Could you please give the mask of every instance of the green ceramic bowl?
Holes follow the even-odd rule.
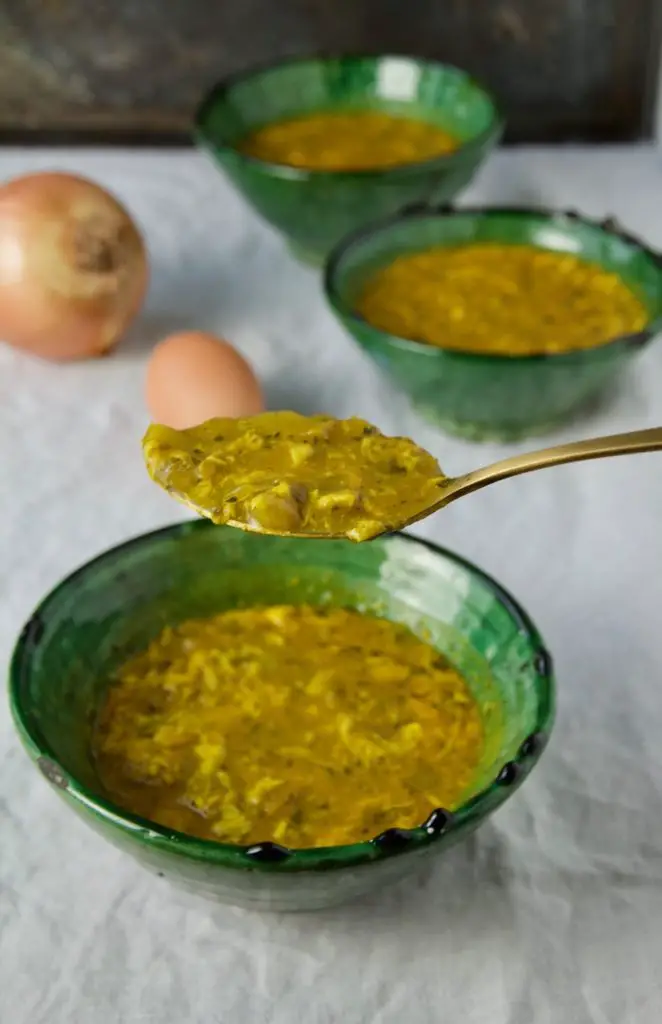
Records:
[[[573,212],[556,212],[528,209],[486,208],[471,209],[431,208],[421,205],[365,228],[340,243],[328,259],[325,276],[326,297],[341,322],[363,348],[409,396],[420,413],[445,431],[474,439],[512,440],[550,430],[572,415],[628,367],[637,354],[662,327],[662,264],[659,256],[608,220],[598,224]],[[643,301],[651,318],[646,329],[636,334],[618,338],[596,348],[553,355],[510,357],[457,352],[390,335],[371,325],[355,311],[355,301],[369,275],[401,254],[436,246],[451,246],[485,241],[534,245],[546,249],[572,252],[619,274]]]
[[[45,778],[72,809],[105,838],[129,852],[149,868],[185,888],[233,904],[264,909],[305,910],[343,902],[400,878],[474,829],[514,791],[537,761],[553,723],[554,689],[550,659],[534,626],[519,606],[497,583],[459,557],[404,535],[393,535],[358,546],[345,541],[314,542],[252,535],[199,520],[140,536],[86,564],[47,596],[21,632],[10,668],[10,697],[15,724],[28,753]],[[124,812],[105,796],[90,755],[90,736],[94,715],[107,678],[117,664],[148,643],[167,624],[212,614],[224,608],[275,602],[333,603],[373,610],[428,634],[462,671],[485,709],[486,753],[464,803],[452,816],[439,809],[421,827],[408,831],[390,830],[369,842],[334,848],[287,850],[269,843],[247,848],[194,839]]]
[[[452,66],[402,56],[294,59],[234,76],[218,84],[202,102],[195,119],[195,136],[201,148],[206,149],[256,211],[286,236],[297,255],[317,263],[342,236],[368,221],[391,213],[414,200],[449,201],[467,184],[502,133],[502,119],[491,96],[466,73]],[[427,162],[378,171],[344,172],[311,172],[265,162],[238,153],[236,143],[251,131],[273,121],[311,112],[368,109],[421,118],[444,128],[463,142],[456,152]]]

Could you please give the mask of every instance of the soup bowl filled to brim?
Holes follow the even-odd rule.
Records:
[[[325,268],[325,289],[328,302],[342,324],[365,351],[409,397],[420,414],[445,431],[472,439],[514,440],[553,429],[577,412],[628,368],[637,355],[662,328],[662,263],[658,254],[608,220],[598,223],[571,211],[558,212],[534,209],[489,207],[465,209],[433,208],[420,204],[360,230],[342,241],[330,255]],[[586,348],[522,356],[460,351],[386,333],[357,313],[357,302],[369,277],[400,256],[435,247],[465,246],[474,243],[526,245],[575,255],[616,274],[643,303],[649,321],[642,330]]]
[[[317,542],[250,535],[198,519],[140,536],[85,564],[45,598],[25,626],[16,645],[10,671],[10,699],[15,724],[27,753],[57,795],[103,838],[125,850],[152,871],[190,891],[232,904],[262,909],[311,910],[349,900],[400,879],[474,830],[519,787],[539,758],[553,725],[554,685],[550,656],[528,615],[498,583],[456,555],[398,533],[358,546],[346,541]],[[390,828],[370,840],[347,846],[289,849],[267,841],[245,847],[195,838],[134,815],[111,801],[95,769],[92,739],[97,711],[115,668],[157,636],[165,626],[232,608],[282,603],[349,606],[404,623],[442,652],[461,671],[480,707],[485,737],[483,757],[459,807],[433,808],[419,827],[406,830]]]
[[[491,94],[465,72],[452,66],[409,56],[381,56],[300,57],[235,75],[217,84],[202,101],[195,118],[195,137],[199,146],[206,151],[257,213],[286,237],[296,255],[310,262],[321,262],[332,246],[348,232],[369,221],[384,216],[413,201],[448,201],[467,185],[501,135],[504,121]],[[241,143],[250,133],[264,125],[311,113],[373,111],[418,119],[444,129],[458,140],[458,149],[421,162],[363,170],[310,170],[262,160],[241,151]]]

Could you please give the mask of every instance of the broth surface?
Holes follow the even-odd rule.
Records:
[[[273,122],[258,129],[242,139],[237,147],[240,152],[263,161],[307,170],[332,171],[370,170],[426,161],[451,152],[459,147],[459,141],[438,126],[422,120],[374,111],[359,111],[341,112],[325,111]]]
[[[645,306],[617,275],[568,253],[552,251],[525,245],[478,243],[454,247],[437,247],[401,256],[369,277],[357,302],[357,312],[375,327],[390,334],[453,350],[510,356],[520,356],[561,352],[598,346],[614,338],[641,330],[649,320]]]
[[[155,822],[199,837],[242,844],[269,840],[295,847],[334,845],[369,839],[388,827],[420,825],[435,807],[454,809],[462,799],[479,764],[485,741],[480,711],[465,681],[440,653],[402,625],[344,608],[282,605],[235,610],[167,629],[143,652],[132,658],[117,674],[101,710],[93,744],[102,782],[117,804]]]

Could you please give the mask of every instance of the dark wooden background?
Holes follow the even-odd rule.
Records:
[[[0,142],[188,142],[191,115],[203,91],[225,74],[283,56],[321,51],[414,53],[451,61],[472,71],[497,93],[508,116],[510,141],[627,140],[647,137],[651,133],[657,64],[660,50],[660,0],[451,0],[0,0]]]

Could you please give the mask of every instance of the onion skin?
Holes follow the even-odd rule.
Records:
[[[102,356],[118,342],[142,305],[148,282],[148,260],[142,236],[124,207],[103,188],[84,178],[61,172],[34,173],[12,180],[0,188],[0,339],[15,347],[56,362]]]

